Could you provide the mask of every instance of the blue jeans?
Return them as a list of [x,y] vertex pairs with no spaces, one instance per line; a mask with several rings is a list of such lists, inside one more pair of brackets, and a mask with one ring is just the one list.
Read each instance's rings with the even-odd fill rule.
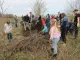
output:
[[53,38],[52,42],[52,46],[54,53],[52,54],[57,54],[57,47],[59,46],[57,46],[60,39],[61,38]]
[[7,37],[9,41],[12,40],[12,33],[8,33],[7,36]]
[[47,23],[47,27],[49,30],[50,26],[50,23]]
[[17,23],[18,25],[18,23],[17,19],[16,21],[15,19],[15,26],[18,27]]

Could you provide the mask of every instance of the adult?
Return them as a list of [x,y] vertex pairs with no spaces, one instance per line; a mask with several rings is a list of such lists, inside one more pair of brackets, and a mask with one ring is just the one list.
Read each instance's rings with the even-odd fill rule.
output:
[[58,12],[58,16],[57,17],[59,21],[60,19],[60,25],[61,23],[61,18],[62,20],[61,14],[62,13]]
[[26,28],[29,28],[27,29],[31,30],[31,28],[29,24],[30,20],[29,19],[28,13],[26,16],[25,15],[23,19],[24,23],[24,28],[26,32]]
[[75,40],[77,38],[78,32],[78,28],[80,19],[80,15],[77,9],[76,9],[73,11],[75,16],[74,19],[74,27],[75,31],[74,36],[75,34]]
[[46,18],[46,25],[49,30],[50,27],[50,15],[48,14]]
[[22,25],[24,25],[24,17],[23,14],[21,18],[23,20],[19,23]]
[[30,20],[31,24],[34,17],[35,16],[31,13],[33,12],[30,12]]
[[61,37],[64,43],[66,43],[66,33],[68,21],[68,19],[65,14],[66,13],[62,13],[62,17],[61,30]]
[[15,14],[14,21],[15,19],[14,23],[17,28],[18,26],[18,18]]
[[42,26],[41,15],[38,17],[38,21],[36,22],[35,29],[37,29],[37,31],[41,31]]
[[40,23],[41,21],[41,14],[38,19],[39,21]]
[[37,23],[37,27],[40,31],[42,26],[41,18],[41,14],[38,19],[40,21],[38,22]]

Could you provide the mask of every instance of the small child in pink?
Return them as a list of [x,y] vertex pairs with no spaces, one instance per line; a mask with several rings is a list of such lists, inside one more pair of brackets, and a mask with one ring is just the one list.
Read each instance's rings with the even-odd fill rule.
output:
[[51,21],[51,26],[49,34],[50,32],[50,40],[52,40],[52,43],[53,53],[54,51],[53,56],[57,56],[57,48],[58,46],[57,45],[60,39],[61,35],[60,30],[60,26],[58,24],[57,20],[55,19]]

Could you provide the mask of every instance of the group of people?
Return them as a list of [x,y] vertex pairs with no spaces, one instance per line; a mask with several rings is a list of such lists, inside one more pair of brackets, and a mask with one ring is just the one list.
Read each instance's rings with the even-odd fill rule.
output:
[[25,32],[27,28],[30,30],[31,30],[31,25],[33,17],[34,19],[34,14],[33,16],[32,12],[30,12],[30,16],[27,14],[26,16],[22,16],[23,23]]
[[[57,16],[52,16],[54,15],[50,16],[48,13],[46,17],[41,17],[40,15],[38,19],[39,21],[37,22],[41,24],[41,29],[45,36],[45,38],[47,34],[48,35],[50,36],[49,41],[52,41],[52,48],[51,49],[54,53],[51,55],[56,56],[57,56],[58,53],[57,50],[58,45],[57,45],[60,39],[61,40],[65,43],[66,43],[66,36],[69,31],[72,35],[73,32],[71,31],[74,30],[74,37],[76,40],[78,33],[78,28],[80,21],[80,15],[77,9],[76,9],[73,11],[75,16],[74,19],[73,23],[72,20],[69,20],[65,13],[60,13],[59,11]],[[10,42],[11,42],[12,38],[12,26],[10,22],[11,21],[7,21],[4,26],[4,31],[6,35],[7,33],[7,37]],[[25,28],[26,24],[29,25],[30,25],[30,26],[27,26],[31,31],[31,28],[30,28],[31,24],[28,24],[32,22],[32,18],[35,16],[30,12],[30,16],[29,18],[28,13],[26,16],[22,17],[22,20],[26,22],[24,22],[24,27],[26,31],[26,27]],[[74,29],[73,30],[72,25],[74,25]],[[16,26],[17,28],[17,25]]]
[[[72,35],[72,30],[74,30],[73,34],[74,32],[74,39],[76,39],[78,35],[78,27],[80,23],[80,15],[78,10],[76,9],[73,11],[75,16],[74,17],[74,21],[72,23],[72,20],[69,22],[68,18],[65,13],[60,14],[62,13],[59,12],[58,14],[60,15],[58,17],[60,21],[60,24],[58,23],[59,22],[54,19],[51,23],[51,25],[53,25],[50,29],[50,40],[52,40],[52,49],[54,53],[53,52],[53,56],[57,56],[57,45],[60,39],[61,40],[65,43],[66,43],[66,36],[68,32],[69,31]],[[71,27],[74,26],[74,28]]]

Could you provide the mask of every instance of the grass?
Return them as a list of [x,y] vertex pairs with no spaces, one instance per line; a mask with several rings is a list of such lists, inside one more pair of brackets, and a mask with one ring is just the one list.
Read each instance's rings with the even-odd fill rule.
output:
[[[76,40],[74,40],[72,35],[68,34],[67,39],[67,43],[65,44],[60,41],[59,44],[58,51],[59,53],[57,57],[55,58],[54,58],[50,56],[49,57],[49,53],[51,53],[50,48],[50,43],[49,45],[48,40],[45,39],[43,35],[40,34],[35,31],[32,32],[32,34],[30,34],[26,32],[28,34],[27,38],[26,36],[23,36],[22,31],[22,27],[20,26],[17,28],[15,28],[14,24],[13,27],[13,40],[10,44],[7,40],[6,38],[5,40],[6,36],[4,39],[5,34],[4,36],[3,29],[4,23],[5,23],[7,19],[5,18],[0,18],[0,60],[80,60],[80,35],[79,37],[80,33],[80,31],[78,37]],[[13,23],[13,20],[12,21]]]

